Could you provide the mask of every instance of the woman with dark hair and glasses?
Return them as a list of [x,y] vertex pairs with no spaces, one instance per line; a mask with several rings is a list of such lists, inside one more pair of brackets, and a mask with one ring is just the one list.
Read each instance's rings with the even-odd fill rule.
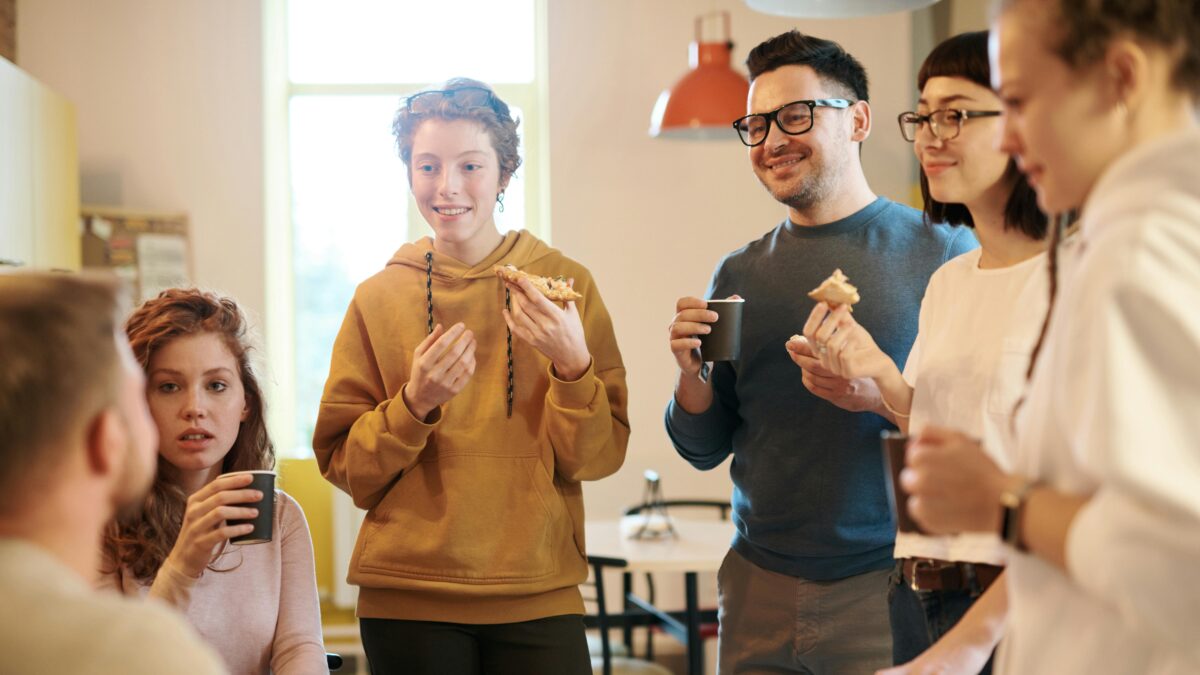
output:
[[[918,76],[919,110],[899,115],[901,133],[912,143],[920,165],[926,219],[973,226],[981,246],[946,263],[931,277],[921,306],[918,335],[902,373],[849,312],[848,306],[831,312],[823,303],[812,310],[804,335],[818,347],[822,365],[844,377],[871,377],[878,384],[885,404],[902,430],[918,431],[929,424],[960,429],[985,441],[997,462],[1007,467],[1011,441],[1010,413],[1021,392],[1025,368],[1040,326],[1037,309],[1046,303],[1046,219],[1036,206],[1036,197],[1010,156],[996,148],[1000,101],[990,89],[986,31],[956,35],[937,46],[924,61]],[[909,665],[894,672],[990,672],[990,656],[1000,637],[1005,605],[1004,583],[994,584],[1007,560],[1002,543],[993,535],[964,534],[953,537],[932,537],[912,532],[898,532],[894,554],[898,562],[889,597],[894,663]],[[980,605],[956,628],[974,604]]]
[[[395,115],[393,129],[414,199],[434,235],[402,246],[383,270],[358,286],[336,342],[313,437],[321,472],[367,511],[349,569],[349,580],[360,587],[357,612],[366,653],[374,673],[591,673],[578,586],[587,577],[581,481],[608,477],[623,464],[629,432],[625,372],[608,313],[588,270],[525,231],[499,232],[493,213],[519,164],[517,126],[506,104],[481,82],[457,79],[406,98]],[[504,283],[493,269],[506,264],[537,276],[564,277],[579,295],[577,300],[553,303],[526,280]]]

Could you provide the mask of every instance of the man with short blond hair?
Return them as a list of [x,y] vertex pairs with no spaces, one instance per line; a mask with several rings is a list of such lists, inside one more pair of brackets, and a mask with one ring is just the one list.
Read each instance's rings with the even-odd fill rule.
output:
[[157,434],[145,400],[143,375],[120,328],[121,305],[116,283],[76,275],[23,273],[0,274],[0,596],[4,601],[0,620],[0,650],[9,665],[24,673],[205,675],[225,672],[218,659],[178,616],[163,606],[94,592],[91,587],[100,562],[100,535],[106,523],[121,509],[139,505],[152,481],[157,457]]

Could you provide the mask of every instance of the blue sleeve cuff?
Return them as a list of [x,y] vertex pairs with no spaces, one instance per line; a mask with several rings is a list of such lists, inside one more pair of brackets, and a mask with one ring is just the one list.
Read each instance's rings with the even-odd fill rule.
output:
[[665,424],[668,435],[679,454],[699,469],[706,470],[718,466],[732,451],[731,439],[734,426],[729,414],[715,398],[708,410],[698,414],[691,414],[678,405],[673,397],[667,407],[665,415]]

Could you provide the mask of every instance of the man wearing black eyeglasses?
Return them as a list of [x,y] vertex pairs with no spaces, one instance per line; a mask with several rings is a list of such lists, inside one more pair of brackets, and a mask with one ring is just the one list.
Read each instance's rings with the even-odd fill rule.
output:
[[752,80],[747,115],[731,123],[748,150],[751,168],[773,198],[787,207],[787,218],[762,237],[728,256],[716,268],[706,298],[744,297],[741,359],[709,366],[700,359],[697,339],[716,318],[701,298],[680,298],[669,338],[680,372],[666,415],[666,428],[678,452],[701,471],[717,467],[732,453],[733,510],[738,532],[719,574],[720,614],[719,672],[869,673],[892,664],[886,595],[895,527],[887,502],[879,439],[881,430],[890,429],[877,388],[868,380],[843,380],[822,369],[811,351],[821,347],[788,339],[800,331],[814,306],[804,293],[840,267],[862,294],[854,314],[891,358],[903,363],[915,337],[919,307],[929,276],[945,261],[977,246],[972,234],[960,228],[925,224],[919,211],[874,195],[864,174],[859,152],[873,126],[866,74],[860,63],[836,43],[791,31],[756,46],[747,61]]

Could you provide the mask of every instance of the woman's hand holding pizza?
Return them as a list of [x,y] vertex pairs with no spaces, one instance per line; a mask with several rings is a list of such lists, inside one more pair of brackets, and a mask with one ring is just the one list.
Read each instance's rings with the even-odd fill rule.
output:
[[511,311],[507,309],[502,312],[512,334],[532,346],[552,361],[556,376],[565,381],[579,380],[591,365],[591,356],[587,346],[579,313],[575,301],[566,301],[562,307],[545,297],[528,279],[522,278],[514,282],[505,282],[511,293]]

